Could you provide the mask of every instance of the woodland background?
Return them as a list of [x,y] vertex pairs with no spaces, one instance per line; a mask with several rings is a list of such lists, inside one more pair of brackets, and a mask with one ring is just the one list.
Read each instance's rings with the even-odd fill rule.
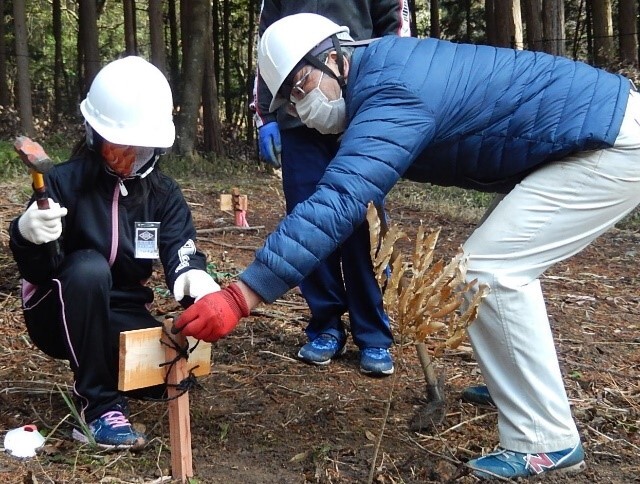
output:
[[[83,99],[94,76],[104,64],[121,56],[134,54],[145,57],[167,74],[174,92],[177,140],[173,151],[180,156],[199,156],[212,160],[226,154],[229,143],[254,141],[255,135],[249,103],[255,74],[255,50],[261,0],[179,0],[121,1],[99,0],[0,0],[0,11],[3,15],[0,24],[0,109],[1,133],[8,137],[18,135],[54,138],[60,130],[81,123],[78,104]],[[638,37],[640,19],[637,0],[408,0],[412,34],[419,37],[432,36],[459,42],[479,43],[550,52],[625,73],[634,79],[639,56]]]
[[[260,0],[113,1],[109,0],[0,0],[0,353],[0,431],[35,422],[48,439],[44,450],[36,458],[20,461],[0,451],[0,480],[4,483],[158,483],[169,481],[169,438],[165,402],[131,401],[134,422],[152,438],[146,452],[109,454],[70,440],[71,429],[77,426],[62,395],[70,394],[73,378],[66,361],[50,359],[31,344],[24,328],[17,271],[8,247],[8,222],[22,212],[32,193],[29,176],[12,148],[15,135],[29,135],[42,143],[54,161],[64,160],[83,133],[79,104],[100,67],[121,56],[137,53],[157,65],[167,76],[173,88],[178,139],[171,154],[163,158],[162,168],[177,177],[194,215],[200,248],[208,255],[209,270],[223,285],[238,275],[285,213],[280,178],[268,165],[258,162],[250,102],[255,70],[255,49]],[[495,408],[479,408],[460,401],[460,390],[483,381],[469,350],[449,352],[435,365],[445,385],[446,419],[434,432],[417,433],[408,427],[414,413],[428,405],[424,378],[412,344],[393,347],[398,369],[391,379],[372,379],[358,373],[358,350],[351,343],[345,357],[323,368],[302,364],[294,356],[302,343],[309,310],[298,292],[292,291],[272,305],[259,308],[229,336],[213,347],[212,374],[199,380],[201,387],[191,397],[192,443],[197,482],[259,484],[452,482],[466,459],[490,451],[497,442]],[[588,470],[575,477],[548,476],[545,483],[637,482],[640,471],[640,369],[638,245],[640,238],[640,211],[636,211],[580,254],[554,267],[542,280],[565,383],[588,459]],[[621,72],[638,82],[638,2],[634,0],[409,0],[413,35],[545,51]],[[474,228],[492,197],[488,194],[400,181],[386,200],[391,219],[412,237],[422,224],[443,229],[438,245],[438,256],[448,260]],[[235,187],[248,196],[250,230],[233,228],[233,215],[218,208],[219,196]],[[175,313],[177,307],[158,270],[152,280],[157,315]],[[461,476],[456,482],[475,483],[471,476]]]

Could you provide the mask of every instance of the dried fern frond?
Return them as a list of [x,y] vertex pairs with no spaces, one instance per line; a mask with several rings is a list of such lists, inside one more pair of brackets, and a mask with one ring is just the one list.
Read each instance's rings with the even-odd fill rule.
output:
[[370,253],[373,266],[374,273],[378,282],[381,287],[387,283],[387,274],[389,266],[393,264],[397,255],[397,251],[395,251],[395,245],[398,240],[407,238],[406,234],[397,226],[388,227],[384,221],[384,214],[380,214],[380,209],[372,203],[368,203],[367,220],[369,224],[370,241],[371,245]]
[[436,333],[446,333],[446,341],[433,346],[432,353],[437,356],[442,354],[444,350],[456,348],[465,340],[467,327],[477,318],[479,306],[490,289],[482,284],[465,302],[465,295],[474,289],[477,281],[466,283],[467,261],[462,249],[446,264],[441,260],[434,262],[435,249],[441,229],[428,231],[421,225],[418,230],[410,264],[404,261],[395,243],[408,236],[396,226],[388,227],[380,211],[370,203],[367,214],[372,245],[371,256],[377,281],[384,290],[383,303],[388,316],[397,326],[397,330],[405,343],[424,343]]
[[371,201],[367,207],[367,213],[366,218],[369,226],[370,248],[370,259],[375,262],[381,238],[381,218],[375,205]]
[[401,231],[398,227],[393,226],[389,230],[381,242],[380,248],[374,261],[373,262],[375,273],[379,280],[384,281],[386,271],[390,263],[394,257],[395,244],[399,239],[407,238],[405,233]]
[[380,284],[379,280],[380,287],[384,287],[383,302],[384,307],[391,307],[397,300],[402,289],[402,284],[405,272],[408,270],[408,265],[403,262],[401,258],[396,258],[389,267],[390,272],[390,276],[386,282],[386,284]]
[[415,272],[420,273],[427,269],[431,264],[433,260],[433,255],[437,241],[439,237],[441,229],[439,228],[427,235],[425,241],[425,227],[421,224],[418,230],[414,252],[412,261]]

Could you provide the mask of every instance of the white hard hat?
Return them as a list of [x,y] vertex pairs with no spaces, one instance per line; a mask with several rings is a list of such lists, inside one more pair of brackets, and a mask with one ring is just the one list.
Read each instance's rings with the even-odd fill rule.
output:
[[[310,13],[300,13],[284,17],[270,25],[261,36],[258,48],[258,63],[260,73],[273,97],[268,111],[273,111],[286,101],[277,93],[287,77],[304,56],[324,40],[335,34],[343,33],[348,39],[349,28],[345,26],[341,26],[323,16]],[[341,39],[344,35],[339,35]]]
[[116,144],[160,148],[168,148],[173,145],[175,138],[175,127],[173,121],[173,101],[171,89],[166,78],[158,68],[140,57],[130,56],[109,63],[100,70],[94,79],[86,98],[80,103],[80,110],[90,126],[106,140]]

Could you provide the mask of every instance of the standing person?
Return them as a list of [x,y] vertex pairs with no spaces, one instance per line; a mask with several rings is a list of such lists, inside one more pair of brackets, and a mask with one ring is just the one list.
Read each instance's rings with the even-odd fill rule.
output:
[[[260,302],[270,303],[294,286],[337,247],[365,219],[368,202],[380,202],[401,177],[416,181],[501,192],[506,195],[462,246],[468,258],[467,278],[492,287],[469,331],[470,340],[498,412],[499,450],[465,463],[480,478],[518,478],[551,471],[578,472],[585,468],[584,453],[564,388],[539,278],[547,268],[581,251],[640,204],[640,96],[627,78],[575,61],[542,53],[426,39],[387,37],[356,48],[338,46],[336,34],[346,29],[318,15],[298,14],[276,21],[262,36],[258,56],[261,72],[278,103],[291,102],[305,124],[327,123],[314,117],[320,107],[345,104],[345,132],[339,149],[312,196],[284,218],[233,286],[205,297],[181,314],[174,329],[212,342],[226,335]],[[329,37],[334,45],[318,58],[307,54]]]
[[[300,283],[300,290],[310,309],[311,317],[305,331],[309,341],[298,351],[298,357],[308,363],[323,365],[330,363],[333,358],[344,353],[347,335],[342,316],[348,312],[352,338],[360,350],[360,368],[363,373],[378,376],[393,374],[394,368],[393,360],[389,350],[393,342],[389,321],[383,307],[381,291],[375,278],[370,257],[370,242],[368,225],[365,221],[328,257]],[[255,122],[258,127],[260,157],[274,166],[282,166],[283,189],[288,214],[313,193],[327,166],[337,153],[342,128],[324,130],[306,127],[293,111],[284,106],[275,112],[270,109],[273,98],[263,79],[258,73],[255,101]],[[282,17],[303,12],[323,14],[335,22],[349,27],[349,35],[356,40],[387,35],[409,35],[408,7],[405,0],[263,0],[259,28],[260,36],[273,23]]]
[[[165,77],[156,67],[139,57],[132,56],[111,62],[98,73],[80,109],[86,122],[86,145],[68,161],[54,166],[45,178],[51,208],[39,211],[34,201],[10,225],[10,246],[23,279],[22,304],[27,330],[34,344],[53,358],[68,359],[74,376],[74,395],[97,445],[107,448],[142,448],[148,439],[129,424],[127,397],[118,391],[118,344],[121,331],[161,326],[147,308],[153,300],[153,290],[144,283],[151,277],[153,260],[160,258],[167,283],[183,306],[220,288],[206,271],[205,257],[195,246],[196,233],[190,211],[178,185],[156,167],[159,156],[173,144],[175,136],[172,93]],[[53,258],[48,248],[52,241],[58,241],[61,251]],[[87,438],[75,430],[73,435],[82,440]]]

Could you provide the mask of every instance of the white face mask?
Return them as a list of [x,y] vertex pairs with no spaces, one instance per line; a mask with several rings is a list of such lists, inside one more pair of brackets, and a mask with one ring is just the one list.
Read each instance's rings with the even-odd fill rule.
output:
[[336,100],[330,101],[320,89],[316,87],[300,100],[296,102],[295,109],[300,119],[307,127],[316,129],[323,134],[340,134],[345,130],[346,122],[346,105],[341,93],[340,98]]

